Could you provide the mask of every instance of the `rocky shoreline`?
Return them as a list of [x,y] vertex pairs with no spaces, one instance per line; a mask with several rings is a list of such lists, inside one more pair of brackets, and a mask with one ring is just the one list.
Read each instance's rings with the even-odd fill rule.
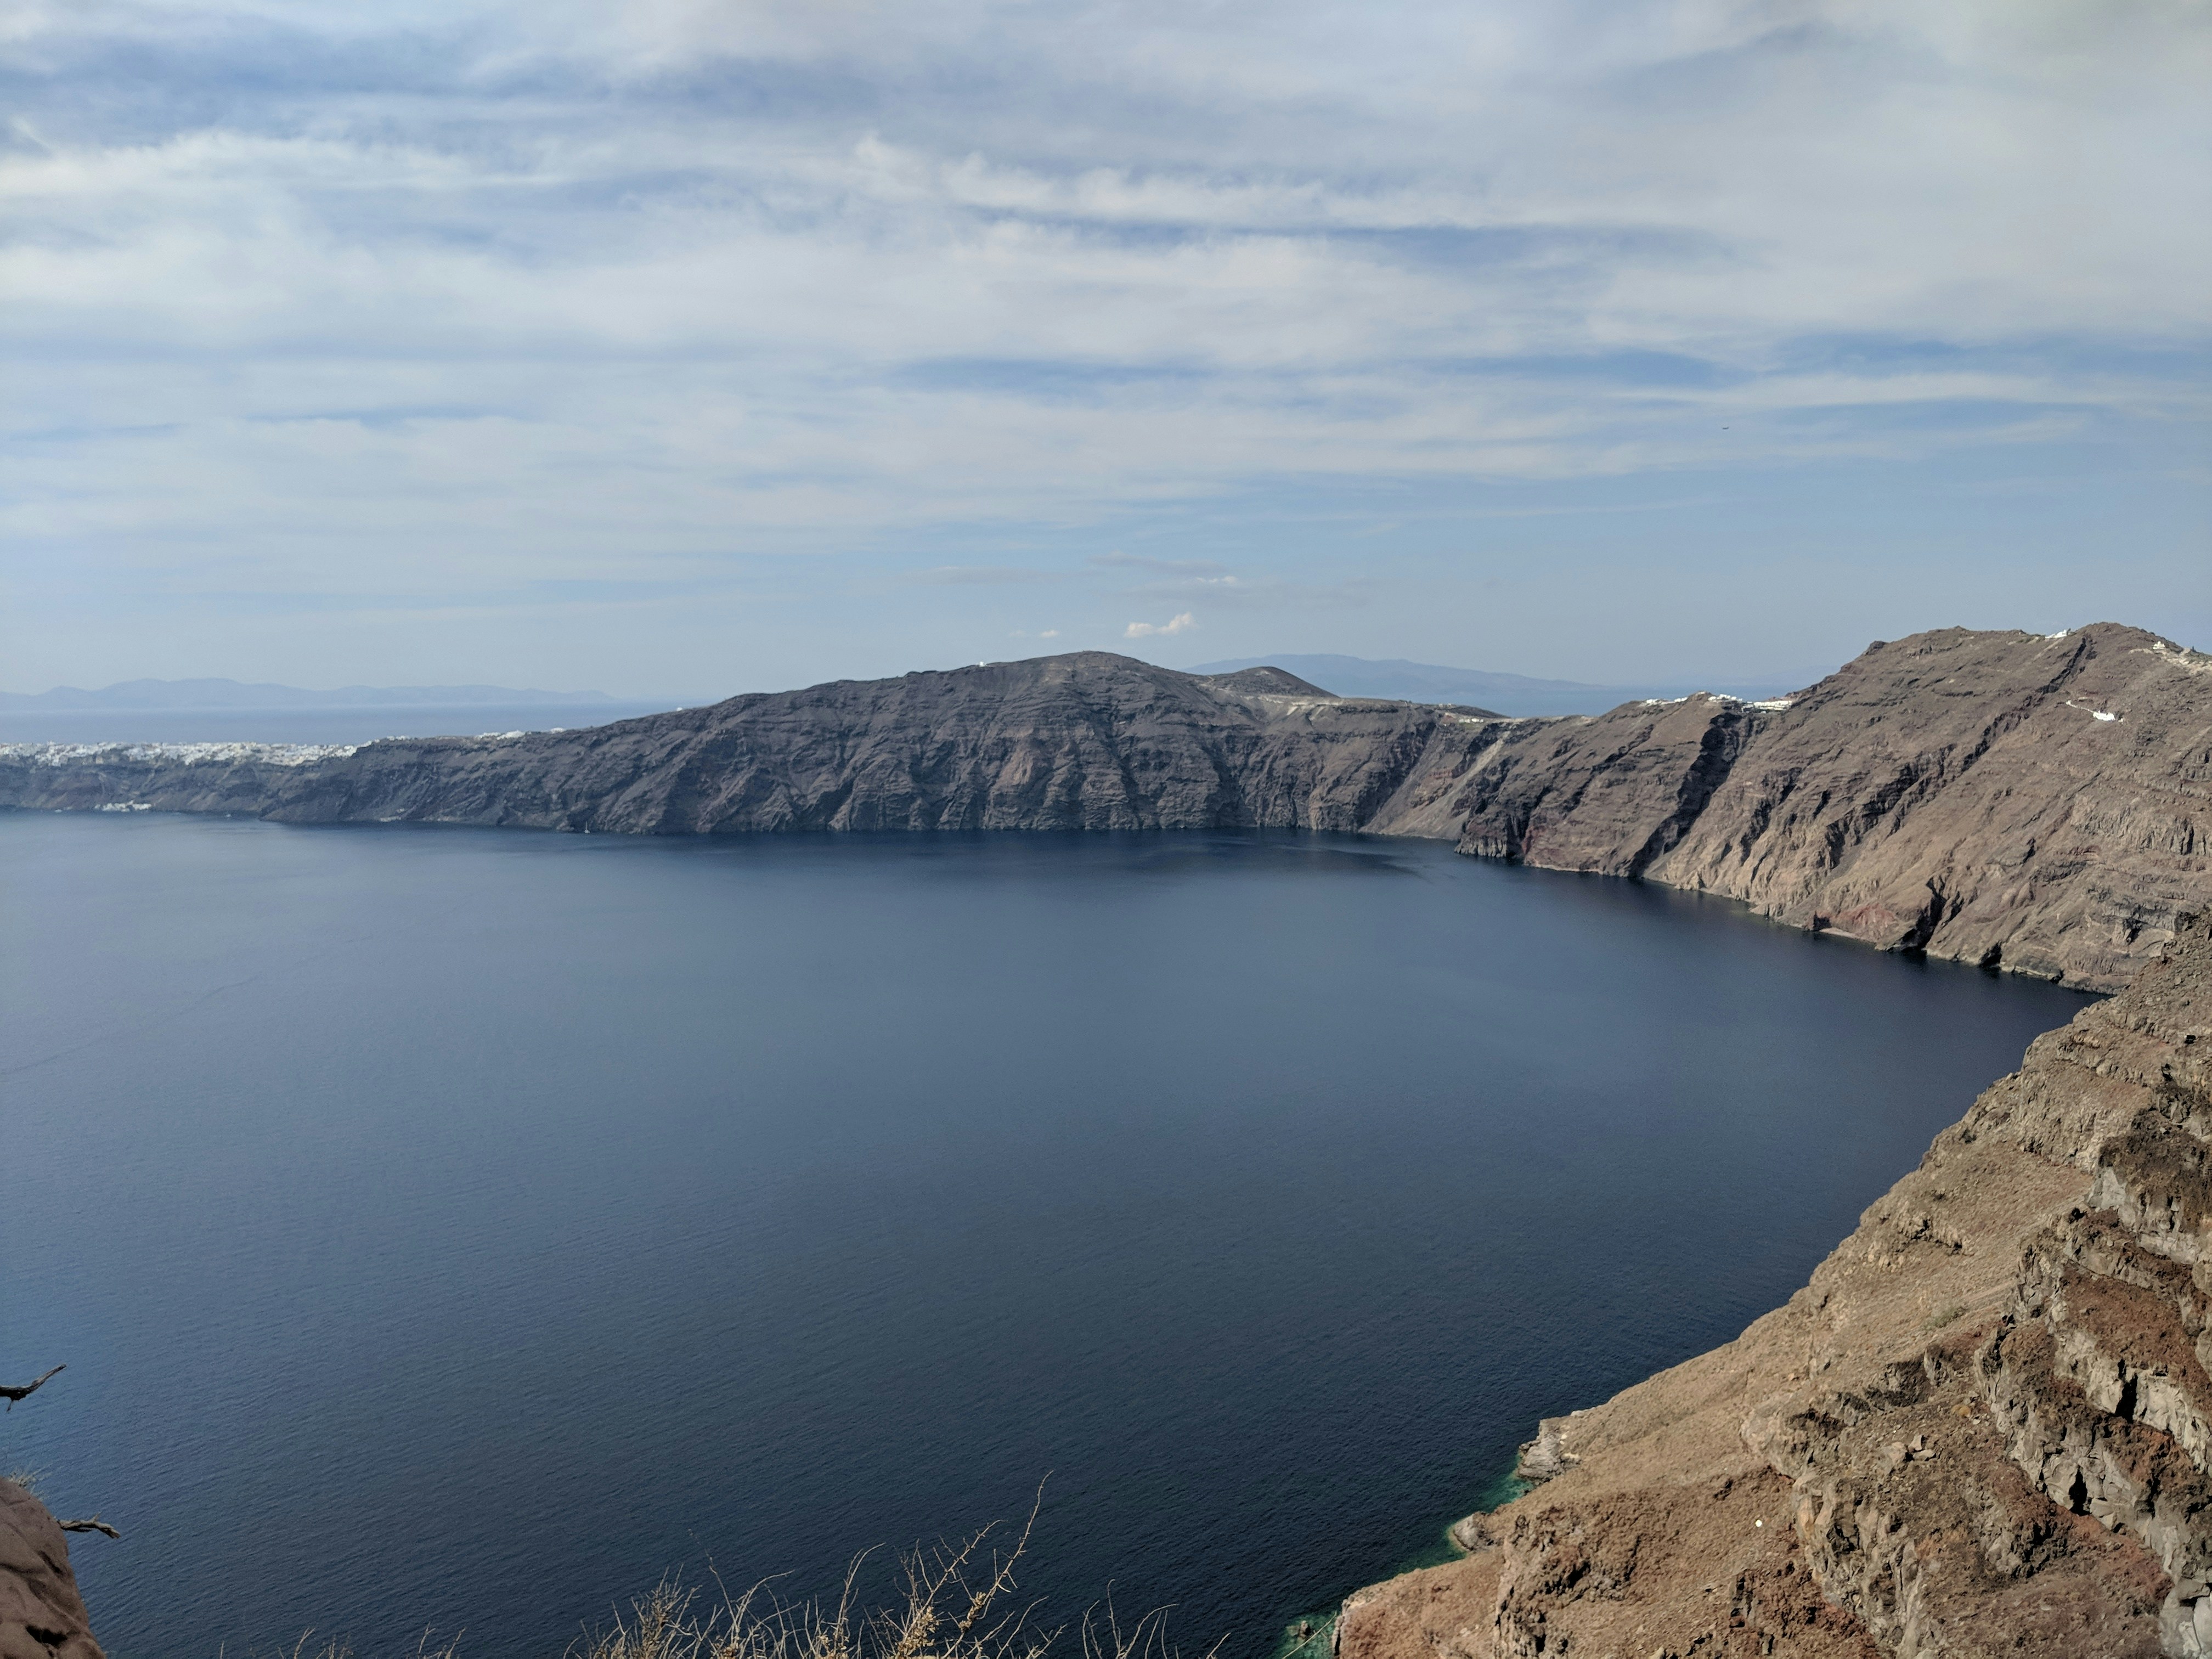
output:
[[1340,1613],[1334,1644],[1346,1659],[1499,1659],[1541,1654],[1893,1656],[2195,1656],[2212,1651],[2212,921],[2189,921],[2129,988],[2046,1036],[1882,1199],[1791,1300],[1725,1346],[1540,1428],[1521,1462],[1532,1491],[1452,1530],[1468,1556],[1355,1594]]

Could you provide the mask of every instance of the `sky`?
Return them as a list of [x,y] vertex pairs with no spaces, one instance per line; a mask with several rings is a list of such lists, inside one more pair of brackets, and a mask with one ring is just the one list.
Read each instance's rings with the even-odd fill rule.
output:
[[7,0],[0,25],[0,688],[210,675],[316,686],[472,682],[691,697],[1077,649],[1117,649],[1165,663],[1327,651],[1612,684],[1809,679],[1878,639],[1943,625],[2053,629],[2109,618],[2212,647],[2212,6],[2204,0],[1455,0],[1452,2],[869,0]]

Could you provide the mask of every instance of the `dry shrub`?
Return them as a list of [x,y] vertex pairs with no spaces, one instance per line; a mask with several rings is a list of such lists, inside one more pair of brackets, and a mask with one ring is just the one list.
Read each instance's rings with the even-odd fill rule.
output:
[[[275,1659],[356,1659],[349,1642],[332,1640],[311,1651],[308,1645],[313,1639],[313,1632],[303,1632],[289,1652],[276,1654]],[[429,1649],[428,1633],[418,1645],[415,1659],[458,1659],[458,1644],[450,1642],[436,1650]]]
[[[854,1612],[857,1560],[836,1606],[783,1607],[758,1584],[741,1595],[711,1601],[675,1579],[665,1580],[605,1630],[572,1645],[564,1659],[1042,1659],[1060,1632],[1030,1626],[1032,1607],[1010,1606],[1015,1569],[1028,1545],[1029,1524],[1008,1551],[982,1555],[991,1528],[960,1543],[916,1553],[902,1559],[903,1591],[895,1606],[863,1617]],[[1164,1640],[1163,1615],[1152,1613],[1124,1632],[1109,1604],[1102,1614],[1086,1614],[1079,1632],[1080,1659],[1177,1659]]]
[[[855,1613],[855,1584],[862,1561],[855,1560],[837,1603],[787,1606],[775,1600],[764,1582],[738,1595],[709,1595],[675,1577],[665,1579],[604,1628],[571,1644],[562,1659],[1042,1659],[1062,1632],[1035,1629],[1029,1621],[1033,1607],[1011,1605],[1017,1566],[1027,1547],[1035,1510],[1006,1552],[984,1551],[994,1528],[988,1528],[962,1542],[915,1553],[901,1559],[902,1588],[892,1606],[865,1616]],[[1179,1659],[1164,1638],[1164,1613],[1150,1613],[1125,1632],[1109,1604],[1085,1616],[1078,1632],[1079,1659]],[[356,1659],[350,1644],[337,1640],[311,1649],[311,1632],[272,1659]],[[432,1650],[426,1634],[413,1659],[459,1659],[458,1641]]]

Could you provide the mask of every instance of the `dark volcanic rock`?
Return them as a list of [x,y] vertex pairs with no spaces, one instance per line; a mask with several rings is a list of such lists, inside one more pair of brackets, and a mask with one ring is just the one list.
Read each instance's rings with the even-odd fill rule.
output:
[[12,1482],[0,1479],[0,1659],[100,1659],[101,1650],[93,1637],[72,1572],[66,1537],[53,1517],[31,1493]]
[[195,811],[242,811],[287,822],[430,822],[654,834],[956,829],[1363,828],[1437,742],[1495,722],[1478,714],[1407,703],[1334,698],[1276,670],[1200,678],[1102,653],[763,694],[579,732],[491,738],[389,740],[350,750],[277,751],[255,745],[119,746],[93,751],[17,744],[0,760],[0,803],[61,808],[131,805]]
[[2172,938],[2176,915],[2212,901],[2212,658],[2179,650],[2144,631],[2101,623],[2054,639],[1948,629],[1872,650],[1770,717],[1680,843],[1647,872],[1669,884],[1723,892],[1799,926],[1828,928],[1887,947],[1914,948],[2108,988],[2124,981],[2153,946]]
[[1757,705],[1698,696],[1672,705],[1629,704],[1595,720],[1516,722],[1469,767],[1431,821],[1462,817],[1461,850],[1553,868],[1634,876],[1739,899],[1777,919],[1875,943],[2114,989],[2172,933],[2177,914],[2212,902],[2212,659],[2133,629],[2100,623],[2059,637],[1947,629],[1875,647],[1796,698]]
[[1629,877],[1643,875],[1682,840],[1762,724],[1762,712],[1733,700],[1699,694],[1674,703],[1629,703],[1602,717],[1516,723],[1478,763],[1453,803],[1462,812],[1461,851],[1552,868]]
[[2112,989],[2171,933],[2178,911],[2212,902],[2212,660],[2134,629],[2101,623],[2058,638],[1950,629],[1876,647],[1797,698],[1751,705],[1718,696],[1626,704],[1601,717],[1507,720],[1480,710],[1334,696],[1278,669],[1196,677],[1097,652],[763,695],[573,732],[398,740],[337,750],[241,745],[0,746],[0,805],[237,812],[298,823],[413,821],[651,834],[876,830],[1112,830],[1252,827],[1352,830],[1455,839],[1462,851],[1551,868],[1636,877],[1728,896],[1796,925]]

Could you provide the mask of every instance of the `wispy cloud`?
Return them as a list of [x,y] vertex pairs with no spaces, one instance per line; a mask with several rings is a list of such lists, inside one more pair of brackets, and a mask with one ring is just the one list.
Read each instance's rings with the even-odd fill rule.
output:
[[1202,580],[1227,578],[1228,568],[1216,562],[1170,559],[1127,554],[1118,550],[1091,556],[1088,562],[1095,567],[1161,573]]
[[1066,573],[1004,566],[940,566],[913,574],[907,580],[916,583],[936,586],[1008,586],[1066,580]]
[[1194,629],[1197,625],[1194,614],[1187,611],[1177,614],[1164,623],[1156,624],[1142,622],[1132,622],[1124,629],[1124,637],[1133,639],[1176,635]]

